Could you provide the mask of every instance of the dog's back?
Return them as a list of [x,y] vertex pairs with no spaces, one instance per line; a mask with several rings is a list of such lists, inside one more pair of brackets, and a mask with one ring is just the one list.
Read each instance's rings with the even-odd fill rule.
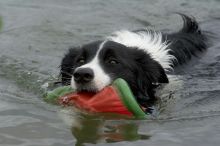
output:
[[172,51],[168,52],[176,58],[177,59],[173,60],[173,64],[174,66],[180,64],[182,64],[186,62],[192,58],[192,56],[197,56],[198,53],[206,50],[207,46],[207,39],[204,33],[204,32],[201,31],[197,22],[194,18],[191,18],[183,14],[179,14],[182,16],[184,24],[183,23],[183,28],[178,32],[170,34],[164,34],[163,36],[169,43],[170,41],[169,49]]

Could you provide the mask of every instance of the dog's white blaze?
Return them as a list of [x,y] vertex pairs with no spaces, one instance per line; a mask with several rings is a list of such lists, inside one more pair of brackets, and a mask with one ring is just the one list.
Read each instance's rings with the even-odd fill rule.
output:
[[73,75],[71,78],[71,86],[73,89],[77,89],[76,86]]
[[113,41],[124,45],[128,47],[136,47],[143,50],[147,53],[151,55],[152,58],[161,64],[161,65],[166,71],[171,70],[172,70],[172,60],[176,59],[175,58],[174,56],[169,54],[170,49],[167,47],[169,47],[169,43],[168,43],[162,39],[162,35],[160,32],[152,31],[147,30],[138,32],[133,32],[125,30],[121,30],[123,31],[118,31],[112,34],[111,36],[107,37],[107,40]]
[[[109,75],[105,73],[100,64],[99,58],[98,57],[99,53],[103,47],[103,46],[105,42],[105,40],[99,47],[99,48],[96,53],[96,54],[92,60],[88,63],[77,68],[76,69],[76,70],[80,68],[91,68],[93,70],[94,74],[94,78],[92,82],[91,81],[91,86],[93,86],[99,90],[103,89],[103,88],[111,83],[111,81]],[[74,80],[74,76],[73,78],[72,76],[71,83],[72,88],[76,89],[76,85]]]

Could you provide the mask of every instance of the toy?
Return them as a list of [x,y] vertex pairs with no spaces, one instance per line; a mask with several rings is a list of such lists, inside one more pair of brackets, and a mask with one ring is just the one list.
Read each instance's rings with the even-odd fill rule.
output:
[[46,94],[45,100],[51,102],[67,106],[74,106],[80,109],[81,110],[92,113],[112,113],[117,114],[126,115],[130,117],[143,118],[147,116],[147,115],[144,111],[140,105],[139,107],[139,105],[134,97],[132,92],[126,81],[120,78],[115,80],[112,84],[112,85],[105,87],[104,89],[97,93],[83,92],[79,92],[75,93],[73,89],[72,90],[70,86],[66,86],[60,87]]

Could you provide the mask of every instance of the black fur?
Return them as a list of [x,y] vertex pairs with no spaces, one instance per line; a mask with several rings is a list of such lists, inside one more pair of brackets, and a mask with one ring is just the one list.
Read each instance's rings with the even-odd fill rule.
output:
[[110,65],[104,64],[105,61],[102,62],[103,69],[109,74],[110,74],[112,80],[116,79],[117,78],[122,78],[126,80],[130,86],[135,96],[139,102],[143,105],[147,103],[150,104],[154,102],[155,100],[154,90],[155,86],[153,83],[168,83],[168,79],[166,75],[164,70],[160,64],[153,59],[152,59],[150,55],[137,48],[130,48],[125,46],[118,43],[110,41],[106,43],[104,47],[100,53],[100,55],[107,59],[105,55],[107,55],[114,58],[118,61],[118,63],[114,65]]
[[191,18],[183,14],[180,14],[182,17],[184,24],[183,22],[183,27],[179,32],[171,34],[164,34],[164,39],[166,39],[171,43],[169,47],[172,51],[170,51],[170,54],[175,56],[176,58],[173,63],[176,65],[185,63],[191,59],[193,55],[194,56],[197,56],[198,53],[206,50],[207,46],[207,39],[204,33],[201,31],[197,22],[194,18]]
[[97,41],[85,45],[81,47],[71,47],[65,55],[62,60],[61,65],[61,71],[60,73],[63,86],[64,85],[68,85],[70,84],[70,80],[72,76],[75,69],[76,68],[82,65],[82,64],[77,61],[83,57],[86,58],[86,62],[88,62],[94,57],[99,45],[100,45],[101,41]]

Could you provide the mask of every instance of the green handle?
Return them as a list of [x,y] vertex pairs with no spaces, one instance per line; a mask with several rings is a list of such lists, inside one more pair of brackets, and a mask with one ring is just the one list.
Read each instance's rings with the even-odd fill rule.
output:
[[126,107],[127,107],[129,111],[133,113],[134,117],[139,118],[146,118],[147,115],[141,108],[134,97],[133,93],[132,93],[130,88],[126,81],[123,79],[119,78],[117,79],[113,82],[113,86],[116,87],[116,91],[117,90],[119,94],[121,99]]
[[72,86],[61,86],[63,87],[59,87],[55,89],[54,90],[47,93],[46,92],[45,99],[48,103],[49,102],[53,103],[57,103],[57,100],[58,98],[63,96],[72,92],[74,92],[74,90],[70,87]]

